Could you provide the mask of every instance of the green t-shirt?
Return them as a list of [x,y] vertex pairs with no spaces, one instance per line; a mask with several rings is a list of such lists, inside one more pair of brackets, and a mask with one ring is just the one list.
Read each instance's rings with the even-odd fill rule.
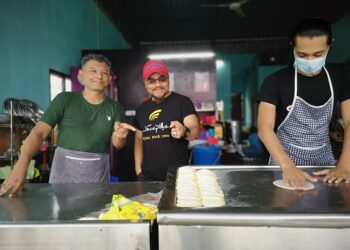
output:
[[107,97],[104,100],[101,104],[96,105],[88,103],[84,98],[81,92],[62,92],[55,97],[40,120],[48,124],[53,128],[58,124],[59,133],[58,138],[57,145],[66,149],[96,153],[108,153],[109,149],[109,142],[114,129],[114,121],[124,121],[124,108],[118,102],[114,101]]

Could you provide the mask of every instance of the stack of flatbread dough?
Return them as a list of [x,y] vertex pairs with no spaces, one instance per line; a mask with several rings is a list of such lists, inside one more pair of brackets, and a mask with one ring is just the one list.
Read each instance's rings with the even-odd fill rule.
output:
[[201,196],[202,205],[205,207],[216,207],[223,206],[225,205],[224,196],[223,192],[217,181],[217,179],[216,174],[212,171],[207,169],[204,169],[197,171],[197,181]]
[[198,186],[197,183],[197,178],[196,171],[197,170],[192,167],[182,167],[178,169],[176,184],[176,190],[177,198],[176,205],[179,207],[200,207],[201,205],[201,199]]
[[216,174],[212,171],[207,169],[197,170],[192,167],[180,167],[178,171],[176,183],[176,205],[179,207],[217,207],[225,205],[224,196],[221,188],[217,182]]

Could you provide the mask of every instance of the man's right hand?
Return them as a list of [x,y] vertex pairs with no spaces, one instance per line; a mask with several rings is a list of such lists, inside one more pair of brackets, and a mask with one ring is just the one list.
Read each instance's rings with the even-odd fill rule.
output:
[[32,158],[39,150],[42,143],[47,137],[51,131],[51,126],[45,122],[39,121],[34,127],[31,131],[29,135],[25,140],[21,148],[21,152],[20,156],[13,169],[2,185],[0,191],[0,196],[7,194],[9,194],[9,197],[14,197],[18,192],[22,190],[28,170],[28,166]]
[[317,180],[317,178],[312,177],[312,176],[298,168],[293,164],[293,166],[291,165],[287,167],[282,168],[282,177],[285,183],[286,183],[295,188],[299,190],[301,190],[305,189],[305,181],[307,180],[312,182],[316,182]]
[[16,164],[11,172],[3,183],[1,187],[0,193],[0,197],[5,195],[6,193],[11,198],[16,196],[17,193],[23,189],[24,184],[27,173],[26,167],[22,167],[17,164]]
[[140,175],[138,174],[142,173],[142,168],[140,167],[135,167],[135,171],[136,175]]
[[138,175],[137,173],[137,181],[145,181],[144,176],[142,172],[141,171]]

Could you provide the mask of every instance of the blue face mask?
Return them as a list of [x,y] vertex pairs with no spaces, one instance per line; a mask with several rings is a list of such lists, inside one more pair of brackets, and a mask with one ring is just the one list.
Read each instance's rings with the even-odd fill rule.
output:
[[315,75],[316,74],[321,71],[322,68],[325,64],[326,59],[328,51],[324,57],[322,57],[314,59],[306,59],[298,57],[295,54],[295,60],[294,64],[300,72],[301,72],[306,75],[311,76]]

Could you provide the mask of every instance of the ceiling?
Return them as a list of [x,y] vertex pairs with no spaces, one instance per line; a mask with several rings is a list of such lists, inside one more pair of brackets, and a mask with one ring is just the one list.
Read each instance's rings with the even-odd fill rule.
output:
[[350,13],[350,0],[249,0],[241,6],[246,17],[241,17],[234,11],[227,7],[221,8],[214,8],[200,7],[205,4],[229,4],[233,0],[139,0],[135,1],[129,0],[95,0],[124,36],[133,48],[139,47],[181,44],[190,44],[218,46],[224,46],[230,44],[241,44],[240,48],[246,47],[250,43],[255,44],[265,42],[278,43],[282,40],[286,40],[289,32],[298,20],[303,18],[317,16],[328,20],[331,24]]

